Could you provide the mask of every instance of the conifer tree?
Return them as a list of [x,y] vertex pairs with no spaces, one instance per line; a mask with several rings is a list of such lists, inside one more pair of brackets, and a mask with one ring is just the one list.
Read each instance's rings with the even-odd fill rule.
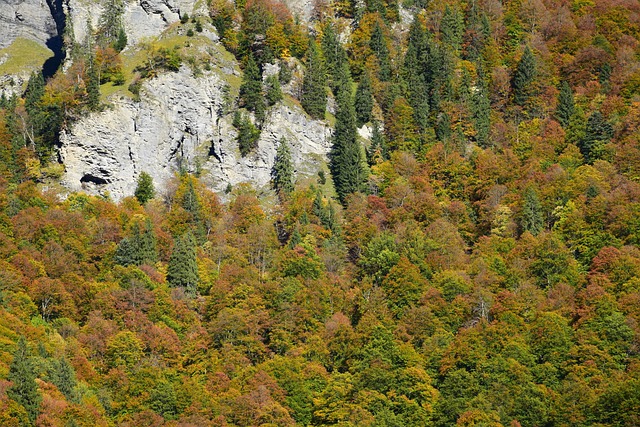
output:
[[332,23],[331,22],[325,25],[321,41],[322,52],[324,57],[324,63],[329,85],[334,92],[336,91],[340,71],[344,64],[349,62],[348,61],[347,53],[340,43]]
[[383,32],[379,22],[376,22],[369,41],[369,46],[377,58],[378,64],[378,78],[382,81],[389,81],[391,77],[391,66],[389,52]]
[[240,89],[240,97],[242,101],[242,105],[255,114],[256,121],[260,123],[264,120],[265,108],[266,110],[262,88],[262,74],[252,54],[249,54],[244,71],[242,82]]
[[522,215],[522,221],[521,225],[523,232],[526,231],[530,232],[534,236],[539,234],[543,228],[543,221],[542,208],[536,191],[533,187],[529,187],[525,190],[524,197],[524,201]]
[[145,223],[145,228],[141,232],[140,226],[137,222],[132,225],[131,231],[129,236],[122,239],[117,248],[114,257],[115,262],[123,266],[131,265],[156,264],[158,257],[156,243],[156,239],[151,222],[148,218]]
[[371,81],[368,71],[366,69],[362,75],[356,90],[355,99],[355,106],[357,121],[357,126],[359,127],[372,120],[372,111],[374,103],[373,92]]
[[103,12],[99,19],[98,30],[98,35],[99,43],[104,47],[117,45],[117,41],[122,28],[122,17],[125,10],[125,5],[123,0],[108,0],[105,5]]
[[559,122],[563,128],[567,128],[570,122],[571,118],[575,112],[575,105],[574,100],[573,93],[567,81],[562,81],[560,87],[560,91],[558,97],[558,102],[556,110],[556,117]]
[[303,81],[301,99],[301,104],[305,111],[314,119],[323,119],[325,114],[327,98],[326,89],[326,77],[320,53],[314,40],[311,40],[308,48],[306,69]]
[[426,35],[418,16],[415,16],[409,32],[409,38],[407,51],[405,55],[403,66],[403,78],[406,89],[406,98],[414,113],[414,121],[418,128],[422,141],[426,142],[427,136],[432,130],[429,118],[430,113],[429,98],[429,93],[430,89],[426,79],[427,68],[425,62],[427,56],[426,39]]
[[95,111],[99,110],[100,106],[100,79],[96,71],[96,67],[93,56],[92,54],[89,63],[87,88],[88,106],[91,111]]
[[489,136],[491,123],[490,118],[491,109],[488,88],[481,72],[478,72],[476,90],[473,95],[473,100],[472,107],[475,130],[476,130],[476,141],[479,146],[483,147],[487,147],[489,143]]
[[293,179],[293,175],[294,173],[289,146],[284,136],[281,140],[276,152],[275,162],[272,171],[272,182],[274,190],[281,195],[288,195],[294,190]]
[[45,92],[45,84],[43,75],[39,72],[33,72],[28,81],[24,94],[25,104],[25,108],[30,115],[37,114],[40,110],[39,103]]
[[155,190],[152,177],[147,173],[143,171],[139,176],[137,182],[137,186],[134,195],[139,202],[143,205],[155,197]]
[[36,377],[31,356],[24,337],[20,337],[17,344],[17,348],[14,354],[13,360],[9,368],[9,372],[6,378],[13,383],[7,390],[7,396],[21,405],[25,408],[32,424],[34,424],[37,417],[40,411],[40,406],[42,399],[35,381]]
[[266,92],[265,97],[268,105],[272,106],[283,99],[283,94],[281,88],[280,81],[276,75],[271,75],[266,78]]
[[601,159],[605,153],[605,146],[613,136],[613,129],[611,125],[605,121],[604,117],[600,111],[595,111],[588,119],[584,135],[578,143],[579,148],[584,157],[586,163],[591,164],[596,160]]
[[176,287],[181,287],[186,288],[188,294],[195,295],[199,280],[199,276],[196,255],[196,242],[193,233],[189,232],[181,237],[177,238],[174,248],[169,260],[167,271],[167,280],[170,285]]
[[532,87],[536,74],[536,68],[534,55],[530,48],[527,46],[524,51],[522,57],[517,66],[512,81],[512,85],[514,93],[514,102],[520,106],[524,106],[527,101],[533,92]]
[[237,140],[241,156],[246,157],[257,145],[260,135],[260,131],[251,121],[247,116],[236,110],[234,117],[233,124],[238,131]]
[[76,374],[73,367],[65,357],[61,357],[63,358],[56,360],[53,366],[52,379],[53,384],[55,384],[59,391],[70,401],[74,399],[74,391],[77,384]]
[[117,35],[115,42],[113,43],[113,47],[117,52],[121,52],[126,46],[128,42],[128,38],[126,34],[126,32],[123,26],[120,26]]
[[151,221],[148,217],[145,222],[145,226],[140,235],[139,240],[140,264],[148,264],[153,265],[158,261],[157,240]]
[[[351,90],[344,89],[338,92],[337,99],[336,120],[332,148],[330,154],[330,168],[339,200],[344,204],[348,195],[354,192],[364,191],[368,173],[364,159],[363,151],[357,140],[357,133],[355,111]],[[347,74],[342,77],[348,84],[351,77]],[[350,84],[342,86],[346,88],[351,88]],[[343,72],[348,73],[348,69]]]
[[461,47],[464,31],[464,19],[462,14],[457,7],[451,8],[447,5],[444,12],[440,27],[443,43],[449,47],[454,52],[459,52]]

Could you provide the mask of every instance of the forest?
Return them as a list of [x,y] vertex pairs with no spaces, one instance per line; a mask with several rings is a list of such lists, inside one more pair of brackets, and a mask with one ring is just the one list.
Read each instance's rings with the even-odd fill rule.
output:
[[[193,36],[205,19],[214,25],[225,48],[243,65],[242,84],[230,107],[242,155],[252,152],[269,108],[286,97],[300,105],[310,117],[331,123],[333,130],[328,172],[306,180],[295,176],[288,140],[280,140],[269,198],[246,183],[217,196],[194,175],[181,170],[163,192],[146,173],[140,175],[135,193],[117,203],[106,195],[64,194],[49,184],[64,172],[55,155],[59,133],[83,115],[109,107],[101,91],[107,85],[126,85],[120,55],[128,41],[120,20],[123,2],[112,0],[84,46],[65,40],[71,66],[47,80],[34,73],[22,96],[0,101],[0,426],[79,427],[303,426],[446,427],[637,426],[640,419],[640,3],[626,0],[364,0],[315,1],[311,23],[304,23],[276,0],[210,0],[208,16],[181,19]],[[156,49],[127,88],[136,97],[142,81],[181,67],[180,50]],[[281,89],[297,74],[301,84],[294,97]],[[263,76],[267,63],[279,65],[276,75]],[[367,142],[358,133],[363,126],[371,132]]]

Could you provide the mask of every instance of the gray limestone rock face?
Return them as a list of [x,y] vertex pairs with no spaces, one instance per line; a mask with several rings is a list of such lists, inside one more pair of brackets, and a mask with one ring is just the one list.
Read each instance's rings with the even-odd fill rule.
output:
[[31,39],[45,45],[48,39],[57,35],[57,28],[47,1],[43,0],[0,0],[0,49],[7,47],[18,37]]
[[212,73],[196,78],[186,66],[178,72],[164,74],[144,84],[139,103],[127,98],[112,101],[114,107],[80,120],[61,136],[62,145],[59,154],[67,170],[61,182],[71,190],[96,194],[108,192],[115,201],[133,194],[139,174],[144,171],[150,174],[160,192],[179,169],[200,173],[201,178],[215,191],[222,192],[227,186],[248,182],[258,189],[269,186],[278,141],[283,137],[287,138],[291,147],[294,166],[299,174],[310,175],[317,173],[329,150],[330,130],[324,123],[310,120],[298,107],[276,106],[269,113],[256,149],[246,157],[241,157],[236,140],[237,133],[231,124],[232,117],[221,115],[224,100],[222,90],[224,83],[217,74]]

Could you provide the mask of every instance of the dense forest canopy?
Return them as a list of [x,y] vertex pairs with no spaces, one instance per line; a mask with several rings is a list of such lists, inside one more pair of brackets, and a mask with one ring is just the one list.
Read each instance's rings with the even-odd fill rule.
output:
[[[164,189],[156,189],[149,174],[140,174],[136,193],[116,204],[107,196],[63,195],[44,186],[62,174],[54,156],[59,132],[87,113],[109,107],[101,88],[126,83],[120,52],[127,46],[120,1],[111,1],[85,45],[65,40],[72,63],[47,81],[34,73],[22,96],[0,101],[0,425],[5,426],[411,426],[635,426],[640,421],[640,5],[635,1],[583,0],[369,1],[315,1],[311,23],[302,23],[281,3],[270,0],[211,0],[210,15],[181,19],[192,35],[210,21],[244,70],[238,98],[227,106],[238,132],[238,148],[244,156],[253,150],[270,107],[283,100],[299,103],[309,116],[334,125],[328,171],[309,181],[296,178],[289,141],[279,140],[270,198],[247,185],[229,187],[225,202],[185,171]],[[184,60],[179,49],[150,47],[128,90],[136,97],[144,80],[179,68]],[[295,98],[280,89],[293,79],[299,80]],[[278,64],[278,73],[263,77],[266,64]]]

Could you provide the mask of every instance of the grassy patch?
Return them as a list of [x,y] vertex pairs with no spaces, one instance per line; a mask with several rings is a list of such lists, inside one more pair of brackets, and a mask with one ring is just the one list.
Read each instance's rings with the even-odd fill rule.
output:
[[0,68],[0,74],[17,74],[29,70],[33,70],[40,69],[46,60],[53,56],[53,52],[35,41],[23,38],[18,38],[9,46],[0,50],[0,58],[2,58]]
[[210,69],[217,74],[230,85],[231,93],[235,95],[240,85],[240,77],[223,71],[227,69],[233,69],[236,74],[239,70],[235,57],[221,45],[213,42],[203,35],[197,34],[192,37],[185,36],[187,26],[179,23],[174,23],[160,36],[130,48],[121,54],[125,83],[120,86],[114,86],[111,82],[101,86],[101,92],[103,101],[116,94],[132,97],[133,95],[128,89],[129,85],[133,82],[136,75],[135,68],[144,65],[152,52],[161,49],[177,49],[185,64],[197,69],[201,72],[206,69]]

